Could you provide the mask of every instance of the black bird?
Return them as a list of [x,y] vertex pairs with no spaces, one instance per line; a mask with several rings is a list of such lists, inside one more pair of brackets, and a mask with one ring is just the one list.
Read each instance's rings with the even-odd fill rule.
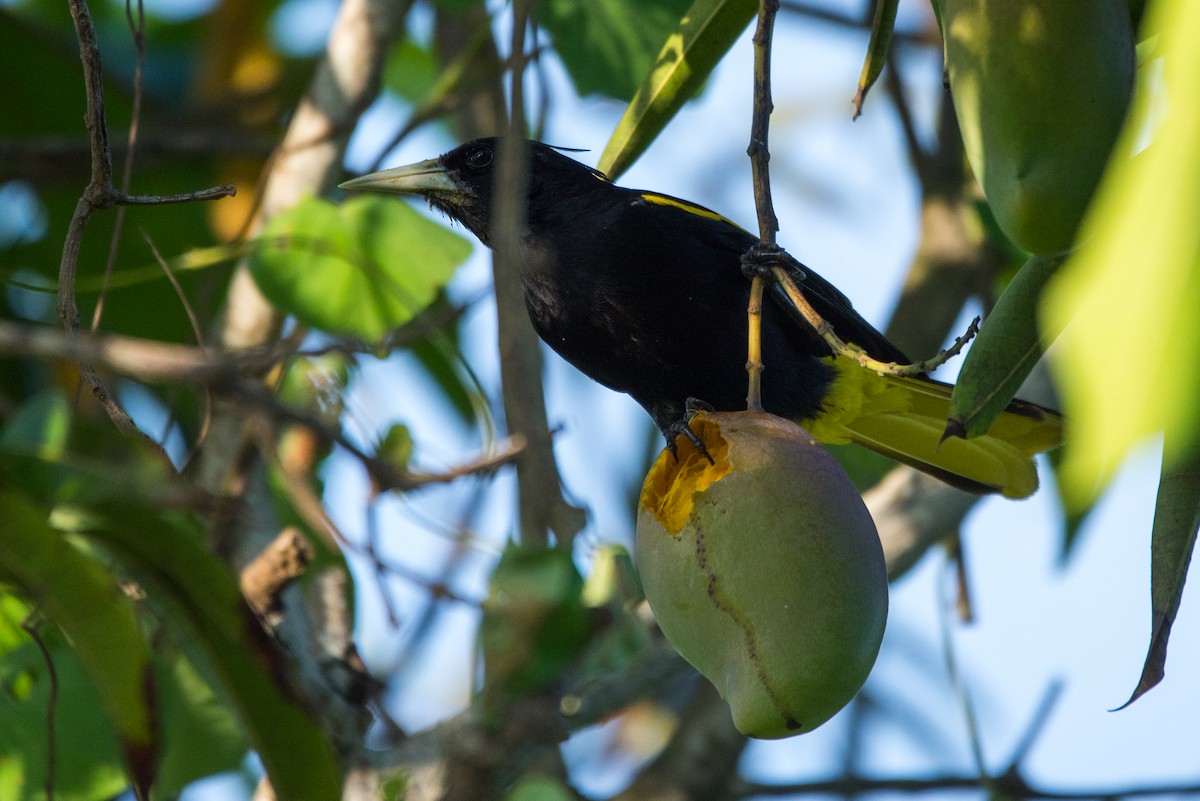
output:
[[[746,408],[746,314],[750,283],[742,271],[742,258],[759,239],[714,211],[667,195],[615,186],[603,175],[547,145],[531,141],[528,151],[528,201],[521,256],[524,297],[535,330],[550,347],[592,379],[635,398],[672,441],[691,397],[724,412]],[[798,421],[818,440],[828,443],[856,442],[968,490],[1026,497],[1038,487],[1033,456],[1061,442],[1061,418],[1055,413],[1021,401],[1014,402],[984,437],[943,440],[951,386],[925,378],[883,377],[845,358],[835,359],[828,345],[803,321],[781,292],[774,292],[775,303],[764,304],[762,402],[766,411]],[[438,158],[343,182],[342,188],[421,195],[490,246],[497,139],[480,139],[460,146]],[[854,310],[848,299],[825,279],[786,256],[805,297],[841,338],[884,362],[908,363],[906,356]]]

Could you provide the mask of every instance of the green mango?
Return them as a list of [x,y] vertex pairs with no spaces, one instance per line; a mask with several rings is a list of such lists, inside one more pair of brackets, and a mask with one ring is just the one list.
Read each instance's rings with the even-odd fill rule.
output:
[[940,6],[946,70],[968,159],[1002,230],[1014,244],[1031,253],[1051,255],[1070,249],[1081,221],[1110,156],[1126,115],[1134,84],[1136,62],[1134,33],[1126,0],[934,0]]
[[731,707],[734,723],[744,735],[777,739],[814,730],[846,705],[862,687],[876,659],[886,624],[889,582],[876,527],[849,477],[828,452],[793,422],[760,412],[698,414],[690,425],[709,451],[712,463],[681,437],[676,458],[664,450],[645,479],[639,505],[636,556],[645,594],[663,633],[680,654],[712,682]]

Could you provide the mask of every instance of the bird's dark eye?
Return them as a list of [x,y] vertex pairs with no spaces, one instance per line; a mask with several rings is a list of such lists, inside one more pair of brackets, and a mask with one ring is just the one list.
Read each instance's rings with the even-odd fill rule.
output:
[[493,151],[489,148],[481,147],[471,150],[466,156],[466,162],[469,167],[480,169],[489,166],[493,160]]

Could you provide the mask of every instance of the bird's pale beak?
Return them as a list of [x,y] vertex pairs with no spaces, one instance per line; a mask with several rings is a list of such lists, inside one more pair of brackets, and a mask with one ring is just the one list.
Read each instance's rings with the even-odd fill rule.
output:
[[463,194],[462,188],[454,182],[438,159],[432,159],[408,165],[371,173],[339,184],[340,188],[350,190],[363,190],[389,193],[459,195]]

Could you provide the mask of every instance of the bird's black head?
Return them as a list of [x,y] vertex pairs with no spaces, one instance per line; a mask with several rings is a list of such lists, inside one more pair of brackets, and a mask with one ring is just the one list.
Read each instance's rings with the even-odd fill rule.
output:
[[[463,144],[439,157],[407,166],[380,171],[341,184],[341,188],[421,195],[433,206],[463,224],[486,244],[490,244],[490,231],[495,192],[500,142],[498,138],[482,138]],[[526,165],[528,170],[527,211],[531,218],[545,214],[552,214],[561,199],[575,196],[597,185],[607,185],[607,179],[600,173],[566,156],[557,148],[538,142],[528,142]]]

